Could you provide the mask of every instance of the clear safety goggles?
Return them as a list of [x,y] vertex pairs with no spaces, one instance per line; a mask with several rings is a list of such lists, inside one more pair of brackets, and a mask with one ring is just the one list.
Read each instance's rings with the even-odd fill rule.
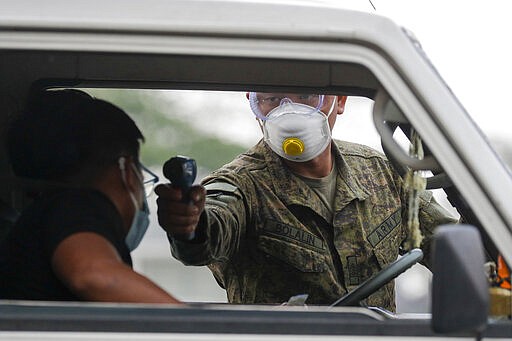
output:
[[256,117],[262,120],[267,120],[270,112],[276,108],[287,103],[296,103],[306,105],[311,107],[311,113],[317,112],[322,107],[324,100],[324,95],[314,94],[302,94],[280,93],[249,92],[250,107]]

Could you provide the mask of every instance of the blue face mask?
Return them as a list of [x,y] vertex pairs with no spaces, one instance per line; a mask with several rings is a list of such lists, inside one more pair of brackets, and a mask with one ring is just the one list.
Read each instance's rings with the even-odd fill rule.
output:
[[[149,208],[145,194],[144,196],[143,207],[140,209],[134,194],[129,190],[129,194],[135,208],[134,216],[128,233],[125,238],[125,243],[131,252],[137,248],[146,232],[149,225]],[[125,164],[126,160],[124,157],[119,157],[119,167],[121,171],[121,175],[124,183],[126,184]],[[137,171],[135,168],[132,163],[132,166],[137,175]],[[141,179],[141,184],[144,192],[143,182]]]
[[148,203],[145,197],[142,209],[136,211],[129,231],[125,239],[125,242],[129,250],[132,251],[137,248],[146,232],[149,225],[149,210]]

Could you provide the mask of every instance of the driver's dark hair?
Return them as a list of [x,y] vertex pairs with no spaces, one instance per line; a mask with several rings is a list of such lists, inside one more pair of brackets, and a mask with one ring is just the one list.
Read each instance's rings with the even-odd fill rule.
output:
[[125,112],[116,106],[103,100],[97,99],[80,90],[71,89],[42,91],[31,97],[26,108],[11,124],[7,133],[6,146],[13,170],[18,176],[41,180],[66,181],[70,179],[79,178],[91,180],[98,172],[115,162],[121,156],[131,156],[138,161],[139,143],[144,140],[143,135],[134,122]]

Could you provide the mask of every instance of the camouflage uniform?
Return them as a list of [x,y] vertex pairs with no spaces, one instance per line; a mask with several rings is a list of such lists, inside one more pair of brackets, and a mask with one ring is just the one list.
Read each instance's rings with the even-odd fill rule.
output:
[[[301,180],[290,172],[281,159],[261,141],[257,145],[203,180],[207,193],[205,213],[201,217],[199,229],[207,241],[194,243],[170,240],[173,255],[187,265],[208,265],[220,285],[226,289],[229,303],[280,303],[297,294],[309,294],[308,304],[330,304],[398,257],[401,244],[408,234],[405,224],[406,202],[401,179],[382,155],[370,148],[352,143],[335,141],[339,148],[333,148],[337,170],[337,188],[333,221],[327,221],[327,209],[312,190]],[[434,200],[429,191],[421,194],[420,213],[421,230],[426,237],[421,247],[427,252],[431,233],[438,224],[455,222]],[[390,283],[369,297],[367,304],[395,310],[394,284]]]

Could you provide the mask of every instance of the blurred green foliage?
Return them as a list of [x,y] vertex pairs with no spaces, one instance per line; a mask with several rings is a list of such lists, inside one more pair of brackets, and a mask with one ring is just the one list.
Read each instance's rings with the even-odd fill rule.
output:
[[[194,158],[199,166],[209,171],[216,169],[230,161],[237,155],[243,152],[246,148],[241,145],[230,143],[223,141],[211,133],[206,133],[195,128],[193,120],[186,120],[172,115],[175,110],[183,110],[172,97],[172,92],[163,100],[162,95],[148,90],[90,89],[82,89],[97,98],[106,100],[120,107],[131,116],[146,137],[141,149],[141,161],[149,167],[158,168],[170,157],[178,155],[184,155]],[[200,113],[190,113],[189,117],[200,119]]]

